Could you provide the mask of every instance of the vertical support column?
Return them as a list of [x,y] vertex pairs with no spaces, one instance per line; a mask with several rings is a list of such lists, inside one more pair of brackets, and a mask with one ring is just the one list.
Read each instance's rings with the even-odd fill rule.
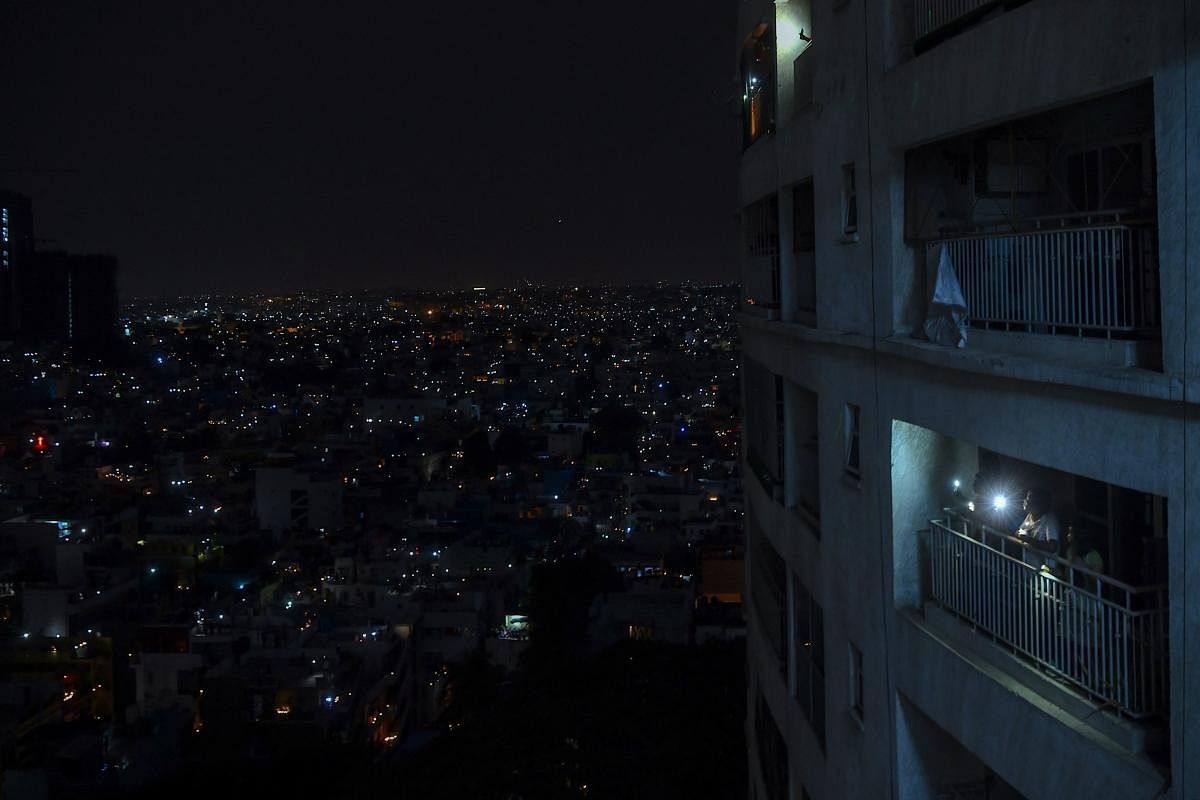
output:
[[784,504],[791,509],[799,503],[799,483],[807,477],[800,474],[799,444],[796,434],[798,430],[797,410],[799,403],[798,388],[793,382],[784,379],[784,429],[781,433],[784,437],[784,454],[785,474],[783,492]]
[[792,223],[794,211],[794,195],[790,188],[779,186],[777,190],[778,202],[778,226],[780,282],[780,317],[783,322],[795,322],[797,310],[797,275],[794,242],[794,227]]

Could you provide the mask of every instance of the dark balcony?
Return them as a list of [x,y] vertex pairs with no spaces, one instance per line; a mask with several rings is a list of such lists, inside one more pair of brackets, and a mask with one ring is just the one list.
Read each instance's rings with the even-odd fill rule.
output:
[[952,235],[929,242],[927,262],[937,263],[943,251],[949,259],[966,298],[970,324],[982,328],[1039,333],[1131,339],[1153,339],[1159,337],[1156,230],[1150,225],[1123,224],[1115,214],[1105,223],[1096,214],[1027,221],[1028,232],[984,232]]
[[743,274],[742,279],[743,307],[746,312],[774,319],[779,317],[781,295],[779,217],[778,197],[771,195],[745,207],[741,216],[743,247]]
[[[914,295],[929,301],[935,283],[948,265],[962,292],[968,325],[982,333],[966,336],[966,345],[1038,355],[1049,352],[1078,363],[1162,368],[1153,99],[1149,85],[1141,87],[944,140],[908,151],[906,169],[906,237],[914,246],[916,285]],[[1037,340],[1005,334],[1036,334]],[[1104,339],[1102,348],[1087,340]]]
[[1028,0],[913,0],[913,18],[914,50],[919,53],[966,30],[995,15],[1022,4]]

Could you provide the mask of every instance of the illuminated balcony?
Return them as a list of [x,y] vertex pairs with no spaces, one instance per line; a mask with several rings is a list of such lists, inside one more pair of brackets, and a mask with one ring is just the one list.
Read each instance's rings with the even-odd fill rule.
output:
[[1135,719],[1164,715],[1168,712],[1167,585],[1135,587],[1064,558],[1046,558],[1015,538],[948,508],[945,517],[930,521],[928,555],[929,599],[1040,668],[1064,680],[1097,703]]
[[[1005,714],[1035,714],[1028,702],[1053,711],[1043,721],[1067,719],[1086,726],[1095,740],[1106,739],[1147,764],[1169,760],[1170,693],[1168,551],[1168,497],[1153,493],[1153,480],[1138,490],[1017,458],[896,419],[892,424],[892,529],[913,532],[896,538],[894,571],[898,605],[914,622],[922,651],[914,677],[949,658],[967,666],[962,677],[996,689],[991,705],[1008,705],[1005,692],[1016,690],[1028,703],[1009,706]],[[922,707],[946,724],[948,719],[935,711],[940,697],[923,693],[928,686],[913,686]],[[1044,535],[1037,544],[1017,537],[1018,530],[1044,518]],[[967,730],[952,724],[948,729],[955,736],[969,735]]]

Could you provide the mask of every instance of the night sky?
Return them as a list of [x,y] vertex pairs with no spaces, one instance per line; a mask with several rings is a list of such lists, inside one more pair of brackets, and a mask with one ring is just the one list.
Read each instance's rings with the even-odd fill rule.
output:
[[307,2],[141,2],[110,0],[9,0],[0,10],[0,186],[31,195],[40,246],[113,253],[120,258],[122,298],[194,293],[494,285],[525,278],[552,283],[732,280],[737,275],[734,214],[737,141],[733,0],[688,4],[643,0],[591,3],[574,0]]

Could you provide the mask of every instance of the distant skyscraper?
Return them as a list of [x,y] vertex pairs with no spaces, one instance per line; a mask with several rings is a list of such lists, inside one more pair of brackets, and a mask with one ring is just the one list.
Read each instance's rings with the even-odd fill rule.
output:
[[13,339],[21,323],[20,292],[21,281],[28,277],[33,247],[31,204],[28,198],[12,192],[0,191],[0,340]]
[[54,251],[34,255],[32,275],[21,284],[20,300],[22,317],[19,333],[19,340],[38,343],[57,342],[72,345],[78,354],[98,355],[110,347],[117,335],[118,306],[116,284],[117,262],[114,257],[105,255],[80,255]]

